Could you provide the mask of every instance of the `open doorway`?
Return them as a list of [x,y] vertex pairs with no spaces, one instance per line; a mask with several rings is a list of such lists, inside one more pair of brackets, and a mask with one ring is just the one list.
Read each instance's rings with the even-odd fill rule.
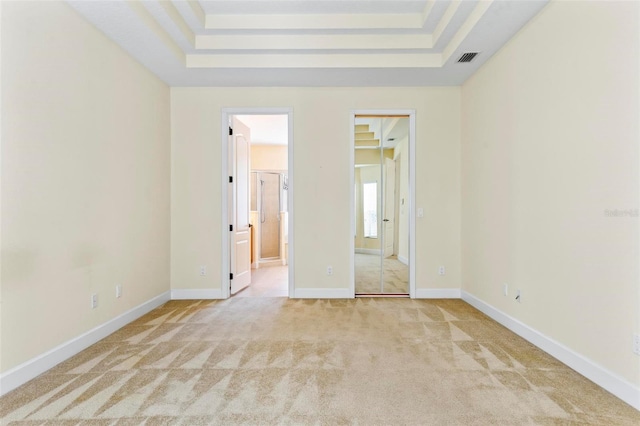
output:
[[266,113],[248,112],[228,115],[229,131],[228,167],[229,171],[228,212],[230,236],[229,241],[229,295],[236,297],[287,297],[290,293],[290,206],[291,190],[289,168],[290,114]]

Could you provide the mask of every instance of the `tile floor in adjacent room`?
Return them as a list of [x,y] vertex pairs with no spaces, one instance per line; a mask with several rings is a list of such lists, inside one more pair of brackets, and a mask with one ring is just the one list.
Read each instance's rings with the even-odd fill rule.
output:
[[232,297],[289,297],[288,280],[288,265],[266,264],[256,269],[252,269],[252,284],[238,293]]

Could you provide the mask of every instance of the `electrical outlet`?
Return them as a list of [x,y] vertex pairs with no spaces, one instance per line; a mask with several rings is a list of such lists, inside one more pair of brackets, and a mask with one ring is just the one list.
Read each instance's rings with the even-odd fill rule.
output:
[[207,270],[206,266],[202,265],[204,266],[200,266],[200,276],[206,276],[207,272]]
[[115,288],[115,296],[116,298],[120,298],[122,294],[122,285],[117,284]]
[[634,334],[633,339],[633,352],[638,355],[640,355],[640,334]]
[[97,308],[98,304],[98,295],[99,294],[95,293],[91,295],[91,308],[93,309]]
[[503,285],[503,292],[504,296],[508,296],[508,285],[509,284],[505,283]]
[[519,303],[521,303],[522,299],[521,290],[519,289],[518,288],[515,300]]
[[441,275],[445,275],[445,266],[440,266],[438,270],[438,274]]
[[330,276],[331,275],[333,275],[333,267],[331,266],[327,266],[326,270],[326,274]]

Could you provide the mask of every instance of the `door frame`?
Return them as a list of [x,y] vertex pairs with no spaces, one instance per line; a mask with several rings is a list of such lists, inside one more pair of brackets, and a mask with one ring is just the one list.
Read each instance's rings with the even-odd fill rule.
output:
[[415,234],[416,213],[415,204],[415,154],[416,122],[416,111],[412,109],[380,109],[362,110],[352,110],[350,114],[350,151],[349,155],[350,161],[350,220],[351,224],[350,241],[350,296],[355,299],[355,243],[356,227],[355,216],[356,212],[355,199],[355,118],[360,115],[377,116],[401,115],[409,117],[409,140],[408,144],[409,152],[408,164],[409,180],[408,197],[409,225],[409,294],[410,298],[416,298],[415,281],[415,245],[416,241]]
[[287,107],[261,108],[245,107],[247,108],[222,108],[221,115],[220,143],[221,147],[221,204],[222,246],[221,293],[224,299],[230,298],[230,248],[228,206],[229,182],[229,172],[228,161],[229,157],[228,140],[228,130],[231,116],[238,115],[288,115],[288,192],[287,196],[288,222],[288,287],[289,299],[293,296],[295,287],[294,278],[294,222],[295,216],[293,212],[294,208],[294,194],[293,141],[293,108]]

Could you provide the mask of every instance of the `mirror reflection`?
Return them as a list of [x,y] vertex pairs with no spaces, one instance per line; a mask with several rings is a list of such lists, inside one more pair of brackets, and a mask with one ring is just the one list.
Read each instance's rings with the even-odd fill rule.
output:
[[408,166],[409,116],[356,116],[355,125],[355,253],[355,292],[359,295],[373,294],[404,295],[409,294],[409,213],[408,209],[409,181]]

